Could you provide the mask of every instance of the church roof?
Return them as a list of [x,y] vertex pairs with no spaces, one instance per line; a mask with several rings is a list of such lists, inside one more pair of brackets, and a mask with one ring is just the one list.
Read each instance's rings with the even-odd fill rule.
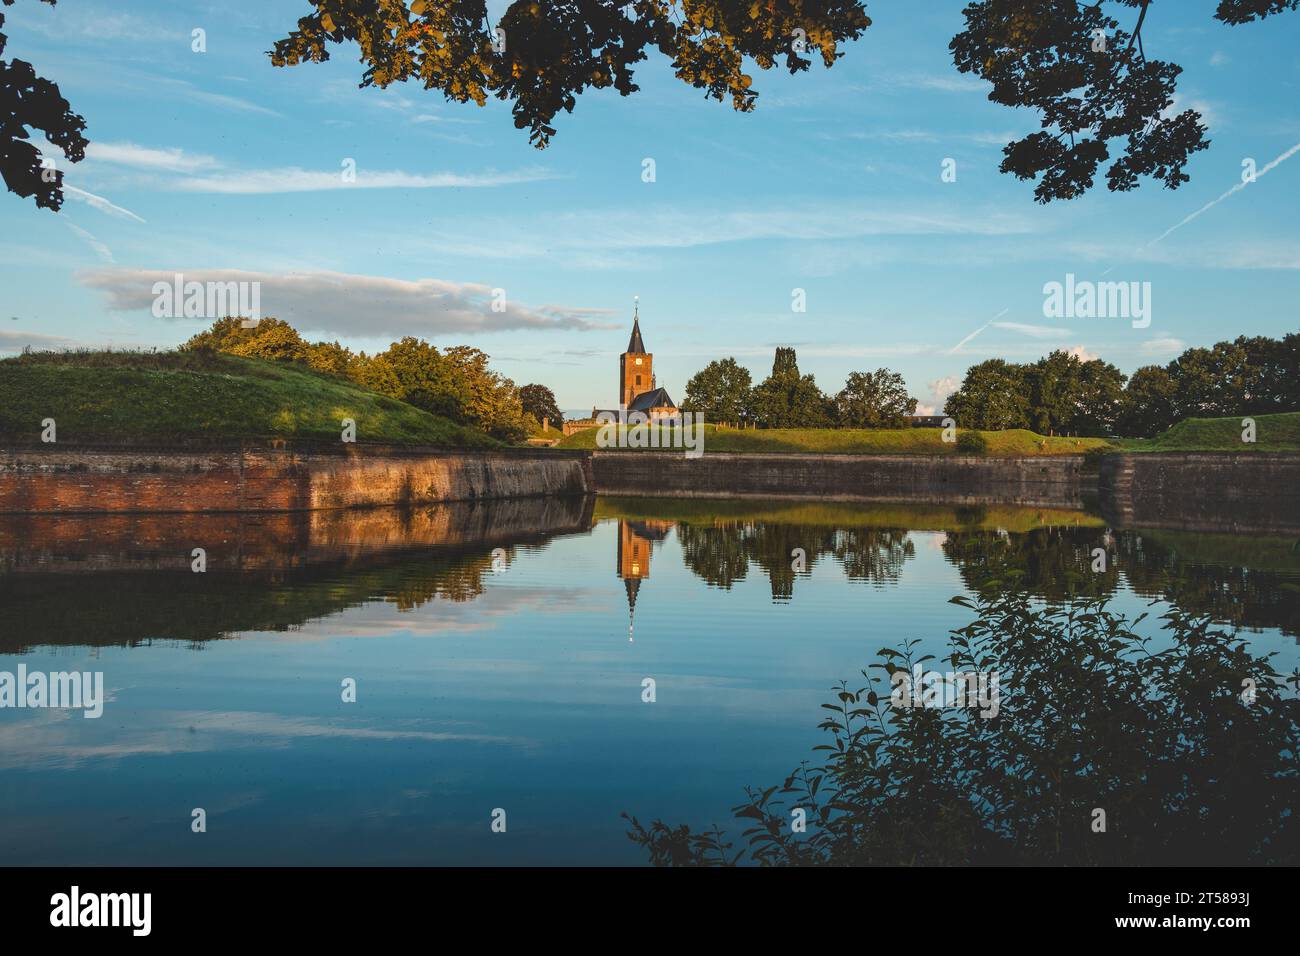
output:
[[664,388],[660,387],[648,392],[637,395],[628,406],[628,411],[635,411],[646,412],[652,408],[663,407],[677,407]]
[[628,347],[625,354],[646,354],[646,352],[639,327],[639,319],[634,319],[634,326],[631,335]]

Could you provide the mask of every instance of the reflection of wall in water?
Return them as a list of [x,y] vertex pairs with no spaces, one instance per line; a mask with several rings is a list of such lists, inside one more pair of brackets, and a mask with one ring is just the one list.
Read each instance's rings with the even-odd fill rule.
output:
[[649,577],[651,552],[654,543],[663,540],[675,524],[670,521],[632,521],[620,519],[617,538],[616,571],[618,577],[624,580],[629,608],[629,642],[633,641],[633,617],[641,580]]

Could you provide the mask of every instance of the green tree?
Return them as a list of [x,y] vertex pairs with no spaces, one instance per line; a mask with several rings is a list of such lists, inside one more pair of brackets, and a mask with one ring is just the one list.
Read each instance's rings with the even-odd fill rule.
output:
[[551,0],[518,0],[509,4],[497,25],[489,22],[486,0],[356,2],[352,0],[311,0],[313,8],[286,38],[276,41],[270,55],[275,67],[328,60],[330,43],[356,42],[365,68],[360,85],[386,87],[392,82],[412,79],[456,102],[484,105],[490,95],[512,103],[515,127],[528,130],[531,142],[543,149],[556,131],[551,124],[561,110],[572,112],[583,90],[613,88],[625,96],[637,91],[633,67],[655,51],[668,59],[676,77],[721,102],[729,98],[737,111],[753,110],[757,96],[748,64],[767,71],[780,63],[792,74],[809,69],[814,54],[829,68],[841,56],[840,45],[861,35],[870,24],[860,0],[782,0],[776,3],[738,3],[733,0],[607,0],[568,4]]
[[1025,367],[999,359],[991,359],[973,366],[968,370],[961,386],[946,399],[945,411],[961,428],[995,430],[1029,427],[1029,410]]
[[1098,435],[1113,433],[1119,416],[1125,378],[1118,368],[1099,359],[1085,361],[1065,351],[1057,350],[1025,369],[1025,379],[1029,390],[1028,417],[1029,427],[1041,434],[1064,433]]
[[[38,75],[30,63],[17,59],[11,61],[0,59],[0,173],[8,190],[24,198],[33,197],[38,208],[60,209],[63,201],[63,171],[43,162],[40,150],[30,142],[30,130],[40,130],[46,140],[62,152],[67,161],[74,163],[83,160],[88,142],[81,132],[87,127],[84,119],[73,111],[55,83]],[[0,54],[4,53],[8,37],[0,31]],[[5,15],[0,12],[0,29],[5,25]],[[2,0],[4,6],[12,6],[15,0]],[[57,0],[42,0],[53,8]]]
[[[768,71],[779,63],[792,74],[808,70],[815,55],[831,68],[847,42],[859,38],[871,24],[861,0],[774,0],[754,3],[725,0],[609,0],[513,0],[495,26],[489,21],[486,0],[376,0],[310,0],[311,9],[269,53],[273,66],[328,61],[333,43],[357,43],[364,68],[361,86],[383,86],[411,79],[455,102],[484,105],[490,95],[512,103],[515,124],[541,149],[556,131],[552,123],[561,110],[572,112],[584,90],[614,88],[624,97],[638,91],[632,68],[655,50],[665,58],[678,79],[741,111],[751,111],[758,101],[749,64]],[[1200,116],[1194,109],[1173,113],[1179,65],[1146,57],[1142,32],[1155,0],[973,0],[965,6],[965,28],[949,43],[956,69],[990,82],[992,102],[1037,112],[1043,129],[1005,146],[1001,171],[1036,183],[1037,201],[1074,198],[1087,190],[1115,147],[1123,150],[1104,173],[1110,190],[1131,190],[1146,176],[1174,189],[1188,178],[1184,170],[1190,155],[1208,146]],[[1300,7],[1300,0],[1220,0],[1214,17],[1234,26]],[[1179,9],[1172,1],[1159,10]]]
[[306,362],[308,353],[308,345],[293,327],[279,320],[269,319],[261,321],[252,331],[256,334],[251,337],[234,343],[224,350],[238,356],[267,359],[273,361]]
[[1129,380],[1124,394],[1118,430],[1119,434],[1129,437],[1151,437],[1177,423],[1177,386],[1168,369],[1158,366],[1143,366],[1135,371]]
[[751,395],[751,375],[749,370],[738,364],[733,357],[711,362],[688,380],[683,408],[692,412],[703,413],[708,421],[724,423],[731,422],[739,423],[749,418]]
[[901,428],[909,425],[908,416],[915,414],[918,401],[908,395],[906,383],[900,374],[881,367],[872,373],[853,372],[848,375],[845,386],[834,399],[836,422],[843,427],[866,428]]
[[1247,402],[1247,388],[1250,377],[1247,349],[1233,342],[1220,342],[1209,348],[1192,348],[1185,351],[1171,364],[1170,372],[1177,383],[1177,409],[1180,418],[1195,417],[1210,417],[1239,414]]
[[792,348],[777,348],[772,371],[768,378],[753,389],[751,400],[752,417],[761,425],[768,428],[812,428],[827,427],[831,423],[829,401],[816,385],[813,375],[801,375],[797,365],[796,351]]
[[307,365],[313,369],[346,378],[353,379],[358,369],[359,357],[335,340],[334,342],[319,342],[308,345],[304,359]]
[[226,317],[216,320],[210,328],[193,336],[180,347],[185,350],[210,349],[242,356],[282,361],[307,361],[308,346],[292,326],[280,319],[267,316],[253,325],[245,326],[245,320],[239,317]]
[[552,390],[541,384],[529,384],[519,388],[519,397],[523,410],[540,424],[546,418],[551,428],[562,429],[564,421]]

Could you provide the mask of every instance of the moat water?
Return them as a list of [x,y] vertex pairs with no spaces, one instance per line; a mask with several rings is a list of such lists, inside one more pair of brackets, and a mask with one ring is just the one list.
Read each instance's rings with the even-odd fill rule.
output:
[[[1300,663],[1300,546],[1285,538],[1110,529],[1094,514],[1035,509],[598,499],[290,516],[0,518],[0,673],[102,672],[103,716],[88,719],[74,708],[0,707],[0,856],[10,865],[644,864],[620,814],[741,830],[731,813],[747,787],[776,784],[825,740],[817,726],[837,680],[857,678],[879,650],[913,638],[935,655],[972,613],[948,598],[972,593],[973,577],[991,562],[1017,569],[1039,602],[1061,601],[1081,592],[1109,595],[1116,611],[1155,612],[1145,625],[1159,644],[1158,612],[1176,606],[1240,628],[1246,644],[1288,674]],[[202,808],[206,832],[194,832],[194,810]]]

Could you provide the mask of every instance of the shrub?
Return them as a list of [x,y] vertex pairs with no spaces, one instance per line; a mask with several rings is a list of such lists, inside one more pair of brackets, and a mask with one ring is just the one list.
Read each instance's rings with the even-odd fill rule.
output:
[[986,454],[988,450],[988,443],[983,434],[977,431],[967,431],[960,432],[957,439],[957,449],[964,454],[979,455]]
[[[718,827],[701,831],[656,821],[646,827],[629,815],[630,836],[659,865],[1158,865],[1295,864],[1300,861],[1300,818],[1291,810],[1300,774],[1294,755],[1300,726],[1300,704],[1266,655],[1255,655],[1238,635],[1176,608],[1162,615],[1168,640],[1154,650],[1134,629],[1147,615],[1132,620],[1109,611],[1104,600],[1084,599],[1039,606],[1012,572],[979,585],[980,597],[951,600],[976,612],[973,622],[950,632],[947,650],[929,669],[999,675],[998,707],[989,717],[972,707],[892,706],[893,676],[935,658],[915,655],[917,640],[877,651],[877,661],[862,672],[867,686],[838,685],[820,727],[832,736],[818,758],[767,789],[750,788],[733,814],[747,823],[740,851]],[[792,832],[792,809],[806,813],[806,833]],[[1096,807],[1110,817],[1105,833],[1094,832]],[[1241,696],[1245,686],[1256,688],[1250,701]]]

